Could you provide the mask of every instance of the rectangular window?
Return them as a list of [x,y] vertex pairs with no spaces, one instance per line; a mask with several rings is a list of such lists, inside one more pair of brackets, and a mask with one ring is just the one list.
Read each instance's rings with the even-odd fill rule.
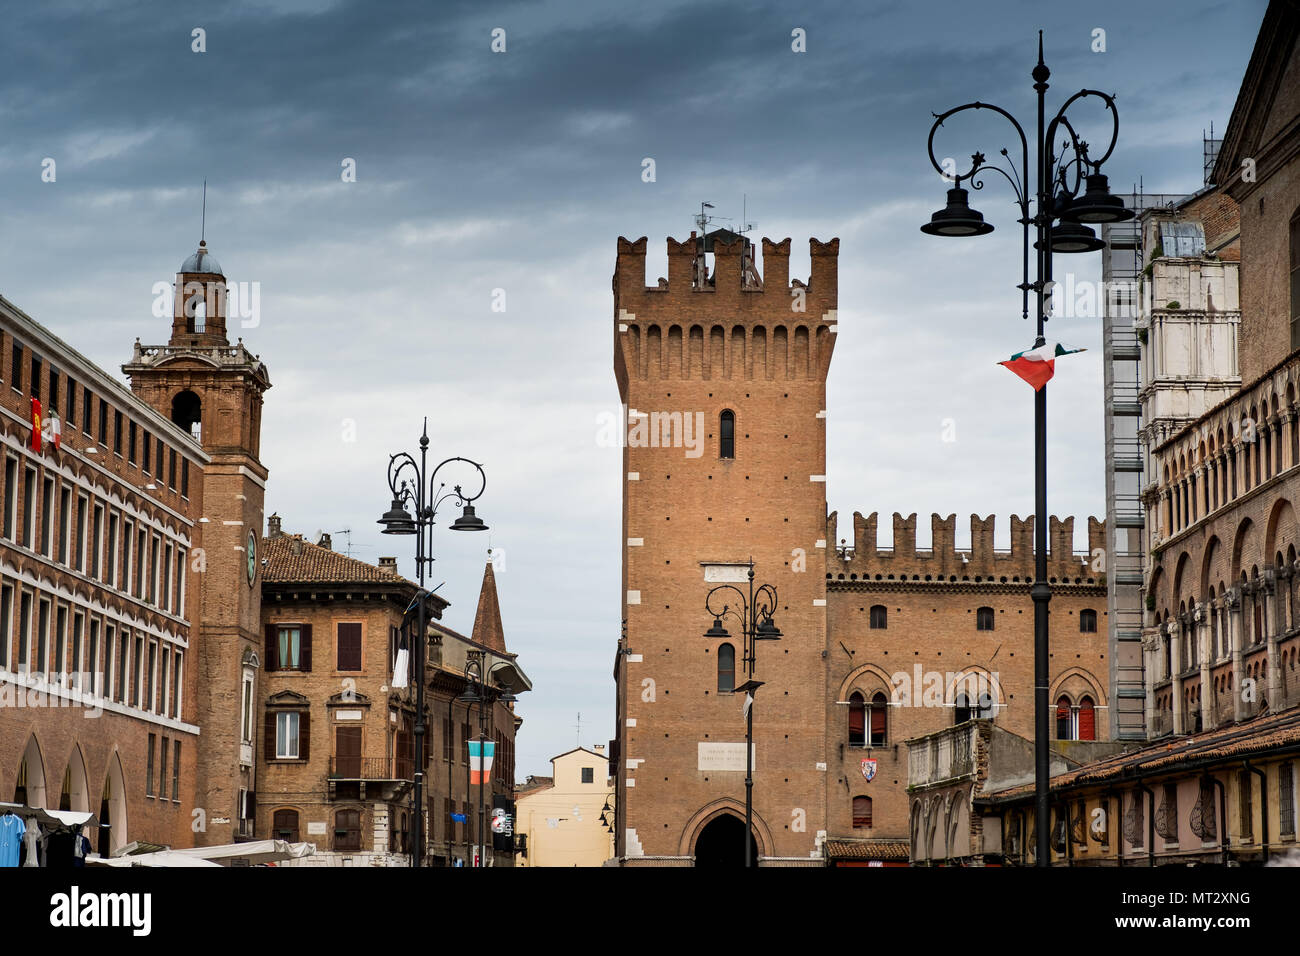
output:
[[39,603],[37,635],[37,653],[34,668],[38,673],[47,674],[49,663],[49,653],[50,603],[42,599]]
[[165,798],[167,791],[167,777],[169,749],[170,739],[166,736],[161,737],[160,760],[159,785],[159,795]]
[[173,609],[171,590],[171,574],[173,546],[169,541],[165,546],[162,567],[162,573],[161,606],[163,610],[169,611]]
[[59,509],[59,562],[66,566],[68,562],[69,538],[69,525],[71,514],[71,491],[67,486],[60,488]]
[[31,363],[31,395],[39,401],[42,396],[41,383],[42,385],[42,363],[39,357],[33,353]]
[[175,449],[169,449],[168,456],[168,487],[175,491],[176,486],[177,470],[177,458]]
[[165,716],[172,717],[170,688],[171,676],[171,649],[165,642],[162,646],[161,664],[159,672],[160,706],[160,712]]
[[137,441],[137,425],[135,421],[131,420],[128,426],[127,457],[130,464],[134,465],[137,461],[137,455],[136,451]]
[[1279,765],[1279,809],[1280,831],[1283,836],[1294,838],[1295,832],[1295,793],[1293,764],[1287,760]]
[[164,444],[163,440],[160,436],[157,440],[156,457],[156,475],[161,478],[164,465]]
[[42,496],[40,549],[41,553],[48,557],[53,557],[53,543],[52,539],[54,495],[54,481],[47,477],[42,481]]
[[123,413],[119,410],[114,410],[114,428],[113,439],[114,453],[120,457],[123,453]]
[[65,668],[71,671],[73,663],[70,659],[65,659],[68,639],[68,612],[65,606],[60,605],[56,607],[55,618],[55,628],[54,661],[52,679],[64,684],[66,676]]
[[30,593],[23,591],[20,597],[20,616],[18,640],[19,644],[18,657],[18,671],[22,673],[29,673],[31,669],[30,657],[31,635],[31,606],[32,598]]
[[34,468],[25,468],[23,495],[23,519],[19,544],[25,547],[35,547],[35,526],[36,504],[37,474]]
[[146,795],[151,797],[154,796],[154,783],[156,735],[151,733],[148,736],[147,771],[146,776]]
[[82,415],[82,432],[89,437],[92,433],[92,404],[94,396],[87,388],[83,388]]
[[142,472],[151,473],[151,450],[152,446],[151,439],[149,432],[147,430],[143,432],[142,451]]
[[84,570],[85,562],[86,518],[88,502],[84,496],[78,496],[75,530],[74,557],[74,566],[79,571]]
[[143,708],[148,711],[156,711],[155,684],[158,644],[152,640],[148,642],[147,655],[147,667],[145,679],[145,690]]
[[109,513],[107,546],[104,581],[110,586],[114,586],[117,580],[118,544],[118,534],[119,518],[116,513]]
[[172,797],[173,802],[179,802],[179,769],[181,761],[181,742],[179,738],[173,741],[172,787]]
[[142,528],[139,532],[137,538],[136,563],[136,579],[134,593],[135,597],[142,599],[144,595],[147,578],[147,570],[146,566],[148,550],[148,532]]
[[7,457],[5,463],[5,495],[3,529],[3,536],[11,542],[14,538],[17,506],[17,463],[15,459]]
[[253,717],[252,713],[253,695],[253,678],[246,674],[243,679],[242,686],[241,715],[241,740],[245,743],[251,743],[253,739]]
[[299,752],[299,714],[292,712],[283,712],[276,715],[276,759],[297,759]]
[[150,562],[148,584],[148,602],[157,605],[157,588],[159,556],[159,540],[156,535],[151,537],[150,546]]
[[594,767],[583,767],[581,770],[581,782],[584,784],[592,784],[594,781]]
[[131,577],[133,564],[132,559],[132,550],[134,523],[128,518],[124,518],[123,525],[123,551],[117,584],[118,589],[125,592],[129,592],[131,585]]
[[189,483],[189,463],[188,459],[182,459],[181,470],[181,496],[188,499]]
[[362,625],[358,623],[339,623],[337,627],[337,671],[362,671]]
[[49,374],[49,396],[47,406],[47,410],[51,413],[57,413],[59,394],[59,373],[57,369],[51,367]]
[[131,693],[130,701],[132,706],[139,706],[141,702],[141,694],[143,647],[143,638],[137,637],[133,641]]
[[102,675],[103,671],[100,660],[100,623],[98,619],[92,618],[90,622],[89,634],[87,670],[90,676],[89,687],[90,692],[97,696],[101,694],[103,686]]
[[77,382],[70,377],[67,379],[66,400],[66,404],[64,416],[70,427],[75,427],[75,415],[74,417]]
[[101,447],[107,448],[108,434],[108,405],[101,399],[99,405],[98,440]]
[[23,346],[16,340],[13,341],[11,354],[12,360],[12,388],[16,391],[22,392],[22,378]]
[[300,668],[301,636],[300,628],[296,625],[278,628],[278,648],[279,652],[278,669],[296,670]]
[[178,548],[176,559],[176,572],[175,576],[177,596],[175,613],[179,616],[183,617],[185,613],[185,553],[183,548]]
[[10,648],[13,635],[12,607],[13,589],[11,585],[2,585],[0,589],[0,668],[8,669],[10,665]]
[[125,704],[128,700],[128,664],[130,640],[128,631],[124,630],[120,634],[117,653],[117,685],[115,689],[115,700]]
[[96,502],[93,509],[91,541],[91,576],[98,580],[102,578],[102,550],[104,507]]
[[72,638],[72,661],[69,669],[72,676],[72,683],[80,689],[92,683],[82,679],[86,671],[94,669],[83,664],[82,655],[82,649],[84,618],[82,613],[78,612],[73,615]]
[[172,714],[178,719],[182,719],[183,689],[183,651],[177,649],[174,653],[172,662],[173,676],[171,693],[172,699]]

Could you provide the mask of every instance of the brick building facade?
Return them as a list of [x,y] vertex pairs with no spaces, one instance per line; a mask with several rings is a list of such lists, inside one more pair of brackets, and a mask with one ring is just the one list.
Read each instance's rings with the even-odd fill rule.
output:
[[[624,451],[623,602],[626,629],[616,654],[617,734],[610,751],[617,805],[616,856],[625,865],[699,865],[740,861],[743,842],[745,727],[741,699],[731,691],[745,679],[740,626],[728,617],[731,638],[706,640],[705,594],[719,583],[744,583],[752,559],[757,582],[775,585],[780,599],[773,616],[784,637],[760,646],[754,707],[754,844],[762,865],[896,862],[906,851],[909,824],[904,739],[989,711],[1000,724],[1032,727],[1032,522],[1012,518],[1012,552],[994,551],[992,519],[972,519],[972,548],[955,549],[955,518],[933,518],[933,549],[917,551],[914,518],[895,516],[893,549],[876,549],[876,518],[854,517],[854,545],[836,549],[837,518],[826,514],[826,378],[837,332],[837,241],[810,240],[812,271],[808,282],[789,278],[789,241],[763,241],[762,275],[748,239],[720,233],[668,243],[669,277],[645,286],[645,242],[620,238],[614,282],[614,367],[628,422]],[[1072,554],[1073,519],[1052,520],[1053,700],[1061,703],[1061,733],[1096,737],[1108,734],[1104,578],[1088,557]],[[1104,546],[1103,526],[1089,526],[1090,549]]]

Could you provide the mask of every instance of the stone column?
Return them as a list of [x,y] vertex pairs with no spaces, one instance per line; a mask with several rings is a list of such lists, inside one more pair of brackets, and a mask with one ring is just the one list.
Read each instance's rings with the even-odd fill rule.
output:
[[1172,730],[1176,736],[1185,733],[1185,722],[1182,680],[1180,675],[1184,665],[1182,659],[1182,640],[1183,630],[1187,625],[1178,618],[1168,623],[1168,639],[1170,643],[1170,670],[1171,686]]
[[[1281,618],[1275,613],[1275,623],[1265,631],[1267,645],[1266,656],[1268,672],[1267,677],[1267,695],[1270,711],[1275,712],[1282,707],[1284,700],[1282,679],[1284,675],[1280,664],[1279,640],[1284,634]],[[1276,569],[1266,566],[1264,573],[1264,588],[1271,598],[1266,604],[1276,604],[1277,596],[1278,573]]]
[[1212,710],[1213,696],[1211,685],[1210,667],[1212,655],[1211,641],[1212,631],[1210,623],[1213,611],[1211,602],[1205,602],[1195,606],[1194,612],[1197,622],[1198,655],[1200,676],[1200,703],[1201,725],[1204,730],[1213,727],[1213,717]]
[[1233,693],[1233,704],[1234,720],[1241,721],[1245,716],[1245,707],[1242,695],[1243,661],[1242,644],[1243,638],[1241,593],[1239,588],[1234,588],[1227,591],[1224,597],[1227,609],[1227,619],[1229,623],[1229,644],[1231,652],[1232,670],[1231,692]]

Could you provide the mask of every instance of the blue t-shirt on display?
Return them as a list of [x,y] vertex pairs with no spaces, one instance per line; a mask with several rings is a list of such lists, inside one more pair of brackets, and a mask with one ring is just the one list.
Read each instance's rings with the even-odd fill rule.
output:
[[0,817],[0,868],[11,867],[17,867],[19,860],[19,852],[22,840],[26,827],[21,818],[11,813]]

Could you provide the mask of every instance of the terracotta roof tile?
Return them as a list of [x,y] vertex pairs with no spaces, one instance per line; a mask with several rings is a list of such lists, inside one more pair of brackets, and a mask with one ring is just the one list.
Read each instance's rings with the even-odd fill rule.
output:
[[306,541],[301,535],[284,534],[274,538],[263,538],[261,545],[262,555],[266,562],[262,570],[264,583],[376,583],[401,584],[416,587],[414,583],[394,573]]
[[909,844],[907,840],[878,839],[857,840],[843,839],[827,839],[823,848],[828,859],[893,860],[909,860]]

